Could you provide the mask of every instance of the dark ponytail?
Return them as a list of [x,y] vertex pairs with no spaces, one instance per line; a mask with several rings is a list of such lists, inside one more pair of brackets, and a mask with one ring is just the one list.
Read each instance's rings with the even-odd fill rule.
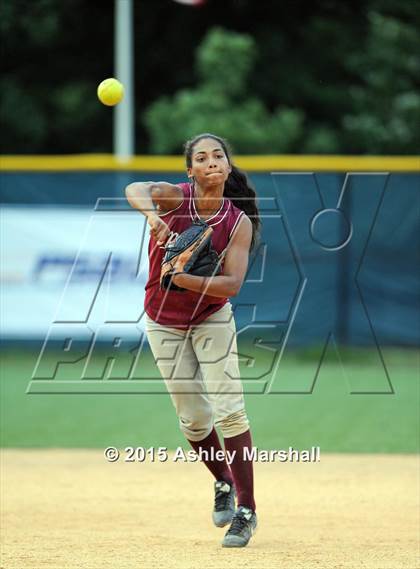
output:
[[192,164],[192,155],[195,144],[201,140],[207,138],[213,139],[220,143],[232,168],[224,187],[224,196],[228,198],[237,208],[245,212],[252,224],[252,237],[250,251],[254,248],[258,241],[261,223],[259,212],[257,205],[257,198],[255,190],[250,183],[246,174],[232,163],[231,156],[231,152],[228,143],[223,139],[215,135],[208,133],[203,133],[186,142],[185,147],[185,156],[187,168],[190,168]]

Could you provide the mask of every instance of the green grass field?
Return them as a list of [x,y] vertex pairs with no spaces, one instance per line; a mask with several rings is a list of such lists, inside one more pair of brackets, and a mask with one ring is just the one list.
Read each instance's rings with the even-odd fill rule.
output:
[[[281,449],[291,446],[298,449],[320,446],[322,452],[376,452],[411,453],[419,451],[419,371],[417,355],[414,351],[393,348],[382,351],[395,394],[352,394],[333,351],[328,351],[312,394],[246,394],[247,410],[252,426],[254,443],[261,448]],[[151,395],[143,393],[121,394],[104,393],[88,394],[28,394],[27,389],[38,354],[32,350],[7,349],[2,351],[1,384],[1,417],[2,447],[89,447],[164,446],[170,449],[184,443],[169,396],[165,393]],[[347,374],[352,380],[383,384],[383,370],[378,367],[376,358],[367,350],[351,350],[346,361]],[[289,382],[298,377],[308,368],[313,369],[312,352],[306,351],[289,360],[282,372]],[[150,354],[146,354],[143,365],[155,374],[155,367]],[[76,370],[67,369],[67,378]],[[265,367],[260,357],[258,366]]]

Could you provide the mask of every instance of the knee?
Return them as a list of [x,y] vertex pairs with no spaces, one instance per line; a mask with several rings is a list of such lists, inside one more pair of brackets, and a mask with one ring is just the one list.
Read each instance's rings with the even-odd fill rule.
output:
[[207,437],[213,429],[213,418],[211,413],[202,412],[202,413],[189,417],[179,416],[179,422],[180,428],[188,440],[195,441],[200,441]]
[[249,430],[249,423],[245,409],[241,409],[241,410],[230,414],[227,416],[217,419],[216,426],[220,428],[224,437],[233,437],[241,434]]

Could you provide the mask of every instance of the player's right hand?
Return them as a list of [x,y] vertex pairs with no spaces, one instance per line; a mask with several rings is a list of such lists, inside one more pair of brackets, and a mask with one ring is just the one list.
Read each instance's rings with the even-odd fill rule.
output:
[[158,245],[162,245],[167,239],[169,235],[170,231],[168,226],[157,214],[153,213],[147,217],[147,221],[150,227],[150,236],[156,240]]

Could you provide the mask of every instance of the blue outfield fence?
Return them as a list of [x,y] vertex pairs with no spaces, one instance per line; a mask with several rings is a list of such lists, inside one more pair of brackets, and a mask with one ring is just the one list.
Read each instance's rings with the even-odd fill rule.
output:
[[[323,345],[331,333],[338,343],[348,345],[418,345],[420,337],[419,323],[420,293],[419,200],[420,172],[277,172],[250,172],[250,178],[257,191],[262,220],[261,242],[251,256],[247,278],[239,295],[232,299],[238,328],[244,334],[277,344],[287,341],[290,346]],[[147,269],[147,229],[143,216],[130,209],[124,199],[124,187],[132,181],[165,180],[175,183],[186,180],[180,171],[87,171],[35,172],[2,170],[0,196],[2,204],[2,295],[3,299],[2,338],[15,340],[44,338],[52,322],[57,318],[76,333],[84,325],[101,326],[106,319],[126,323],[126,334],[133,335],[136,329],[142,330],[141,313]]]

